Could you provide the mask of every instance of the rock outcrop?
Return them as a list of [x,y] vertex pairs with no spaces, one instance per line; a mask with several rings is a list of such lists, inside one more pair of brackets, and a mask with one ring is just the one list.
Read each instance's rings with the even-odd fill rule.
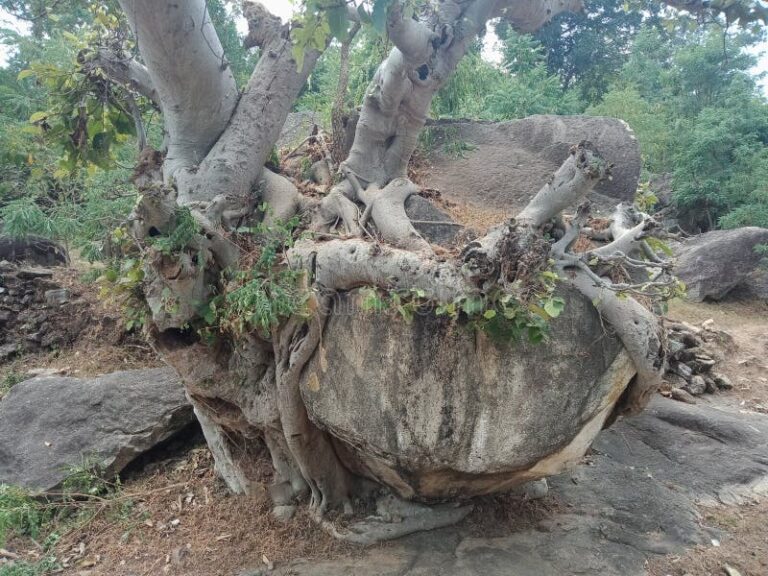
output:
[[406,538],[383,549],[374,549],[358,555],[312,562],[297,561],[275,569],[277,576],[394,576],[398,575],[447,576],[560,576],[568,573],[607,576],[646,576],[647,560],[657,555],[677,554],[694,545],[712,546],[712,539],[723,540],[725,535],[703,522],[700,506],[742,503],[768,491],[768,416],[734,413],[703,406],[691,406],[656,397],[643,414],[623,421],[599,435],[588,464],[550,480],[550,490],[557,502],[556,511],[540,519],[534,526],[496,537],[468,536],[464,527],[450,528]]
[[611,179],[599,184],[590,195],[595,211],[608,211],[621,201],[631,201],[634,197],[641,166],[639,146],[629,126],[621,120],[602,117],[537,115],[520,120],[504,122],[451,121],[434,123],[427,128],[430,144],[429,160],[432,166],[422,184],[439,190],[446,199],[457,202],[470,203],[483,208],[507,212],[510,216],[521,210],[565,159],[571,146],[583,140],[591,141],[606,161],[614,165]]
[[62,348],[73,343],[87,327],[91,317],[88,304],[77,297],[55,279],[53,269],[34,266],[16,266],[6,261],[0,263],[0,363],[18,354]]
[[183,388],[175,372],[166,368],[117,372],[95,378],[37,377],[15,385],[0,403],[0,483],[18,485],[32,490],[49,491],[59,486],[68,474],[68,469],[89,462],[97,464],[107,476],[115,475],[137,456],[180,431],[194,420],[192,409],[186,399]]
[[764,256],[755,248],[759,245],[768,243],[768,229],[755,227],[746,227],[730,230],[720,230],[709,232],[690,238],[675,248],[676,263],[675,274],[686,284],[688,299],[699,302],[709,299],[720,300],[727,296],[732,289],[746,281],[754,273]]
[[416,316],[411,324],[391,319],[380,321],[355,309],[351,296],[340,297],[325,329],[324,340],[332,343],[306,367],[301,390],[311,418],[343,443],[343,453],[351,453],[350,467],[391,487],[404,498],[436,498],[463,497],[500,491],[522,483],[556,473],[579,461],[604,423],[636,370],[618,341],[604,332],[592,303],[576,292],[568,289],[566,310],[551,324],[551,339],[546,345],[496,343],[483,334],[429,313]]
[[[19,263],[23,262],[43,266],[50,266],[69,263],[69,258],[66,250],[62,245],[43,237],[31,235],[21,238],[0,234],[0,260]],[[0,222],[0,232],[2,227]]]

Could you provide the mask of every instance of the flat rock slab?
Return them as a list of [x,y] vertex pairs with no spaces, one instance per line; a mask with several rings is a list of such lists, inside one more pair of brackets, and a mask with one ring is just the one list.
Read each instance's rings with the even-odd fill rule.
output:
[[621,201],[633,201],[641,166],[640,150],[636,139],[628,125],[621,120],[603,117],[536,115],[525,119],[503,122],[456,121],[433,124],[427,128],[431,141],[429,159],[432,167],[426,177],[425,186],[438,189],[446,199],[460,203],[470,203],[482,208],[505,211],[510,217],[523,208],[568,156],[570,147],[585,139],[591,141],[606,161],[614,165],[611,179],[600,183],[590,196],[596,212],[606,212]]
[[382,549],[369,551],[359,557],[319,562],[297,561],[274,572],[279,575],[310,576],[557,576],[577,574],[608,576],[645,576],[644,563],[649,556],[679,552],[696,544],[707,544],[721,535],[701,525],[696,504],[737,503],[756,494],[768,492],[768,416],[734,413],[698,405],[692,406],[657,397],[642,415],[617,424],[600,435],[587,462],[574,470],[551,480],[551,491],[565,510],[542,521],[537,527],[498,538],[462,537],[461,526],[413,536]]
[[76,378],[53,376],[34,378],[15,385],[0,403],[0,483],[18,485],[33,490],[47,491],[59,487],[71,467],[81,465],[88,459],[100,464],[110,476],[120,471],[137,456],[176,433],[195,419],[175,370],[159,368],[117,372],[93,378]]

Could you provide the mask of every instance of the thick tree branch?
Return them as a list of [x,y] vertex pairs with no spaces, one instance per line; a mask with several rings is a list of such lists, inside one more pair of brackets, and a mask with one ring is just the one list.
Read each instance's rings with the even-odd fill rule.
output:
[[567,208],[575,205],[603,179],[608,175],[610,168],[600,157],[589,142],[583,142],[576,146],[572,147],[568,158],[559,168],[552,179],[546,183],[523,210],[515,217],[518,222],[534,226],[540,226]]
[[310,281],[321,289],[330,291],[347,290],[364,286],[376,286],[389,289],[408,291],[413,288],[423,291],[426,298],[441,302],[450,302],[459,296],[474,292],[476,288],[462,274],[453,263],[443,262],[410,251],[393,248],[357,239],[322,241],[300,240],[288,253],[287,259],[294,269],[307,269],[310,273]]
[[164,166],[164,176],[167,183],[173,180],[184,170],[191,168],[203,160],[228,123],[238,99],[238,92],[233,75],[224,55],[222,47],[207,11],[204,0],[188,0],[184,2],[169,0],[119,0],[133,32],[162,109],[168,140],[168,148]]
[[632,298],[627,297],[621,298],[609,288],[609,283],[587,272],[581,267],[564,266],[562,274],[586,297],[590,299],[618,335],[631,358],[637,371],[637,378],[630,386],[621,407],[622,413],[629,415],[638,413],[646,406],[652,395],[659,388],[665,369],[665,336],[659,318]]
[[145,66],[133,59],[121,56],[109,49],[101,48],[81,64],[87,69],[95,67],[101,69],[108,78],[130,90],[134,91],[150,100],[156,108],[161,109],[161,101],[152,81],[149,72]]
[[438,36],[425,25],[405,15],[403,4],[396,2],[390,9],[388,16],[387,31],[389,40],[398,48],[409,65],[417,67],[425,63],[433,52],[432,42],[438,39]]
[[581,0],[540,0],[532,2],[522,2],[515,0],[500,0],[497,4],[495,16],[500,16],[509,22],[517,31],[525,33],[533,33],[558,14],[566,11],[579,12],[584,8]]
[[260,42],[262,55],[223,133],[194,173],[179,175],[178,182],[181,203],[208,202],[223,191],[236,196],[245,196],[259,180],[265,163],[296,98],[320,55],[319,50],[306,51],[302,69],[298,70],[292,54],[292,43],[287,25],[277,26],[273,17],[258,3],[250,2],[245,5],[245,14],[251,26],[250,42]]

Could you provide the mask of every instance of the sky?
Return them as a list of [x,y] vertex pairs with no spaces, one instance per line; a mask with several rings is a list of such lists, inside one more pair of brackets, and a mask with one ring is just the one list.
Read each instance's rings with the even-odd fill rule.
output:
[[[751,72],[756,75],[762,74],[766,76],[759,82],[765,95],[768,96],[768,42],[764,42],[753,47],[749,52],[758,57],[758,62]],[[294,0],[260,0],[274,14],[279,16],[286,21],[294,11]],[[488,61],[497,62],[501,59],[497,45],[498,40],[493,30],[489,29],[486,34],[483,55]],[[21,32],[25,29],[24,23],[20,23],[0,8],[0,27],[9,27]],[[9,53],[9,47],[0,44],[0,67],[6,63]],[[238,27],[244,33],[246,26],[245,21],[238,22]]]

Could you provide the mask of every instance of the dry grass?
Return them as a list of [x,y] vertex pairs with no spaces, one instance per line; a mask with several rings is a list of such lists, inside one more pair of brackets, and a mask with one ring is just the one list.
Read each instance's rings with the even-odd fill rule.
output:
[[123,495],[132,495],[133,506],[119,514],[106,512],[100,515],[80,530],[67,534],[54,550],[59,559],[69,558],[64,574],[83,576],[128,576],[163,574],[185,576],[231,576],[244,567],[263,566],[264,558],[277,565],[294,558],[328,558],[353,551],[350,547],[335,540],[317,527],[303,509],[288,523],[277,522],[270,513],[271,506],[265,483],[250,496],[231,496],[214,474],[212,458],[206,448],[199,447],[180,457],[154,464],[150,473],[145,472],[124,482]]

